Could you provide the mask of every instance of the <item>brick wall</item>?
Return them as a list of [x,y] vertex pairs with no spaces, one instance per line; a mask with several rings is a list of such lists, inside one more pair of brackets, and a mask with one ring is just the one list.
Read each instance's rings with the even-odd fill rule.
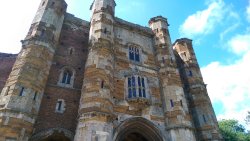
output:
[[[50,72],[49,77],[46,88],[44,94],[38,118],[35,127],[35,134],[53,128],[62,128],[70,131],[74,134],[77,122],[77,117],[79,102],[81,94],[81,89],[83,80],[84,68],[88,52],[88,36],[89,28],[88,23],[74,17],[68,14],[64,22],[58,47],[55,54],[52,66]],[[68,88],[57,85],[60,75],[61,70],[66,67],[72,68],[75,72],[75,76],[73,88]],[[65,111],[62,113],[55,113],[56,105],[58,99],[63,99],[65,103]],[[70,49],[72,49],[72,54],[70,54]]]
[[15,62],[16,58],[17,55],[15,54],[10,54],[0,53],[0,91],[1,91],[5,84],[6,80],[7,80],[10,73]]

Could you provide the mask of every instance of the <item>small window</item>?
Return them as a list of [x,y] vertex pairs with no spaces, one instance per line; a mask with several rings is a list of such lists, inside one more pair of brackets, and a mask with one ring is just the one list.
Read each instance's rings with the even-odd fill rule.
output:
[[55,111],[59,113],[63,113],[65,110],[65,103],[63,99],[58,99],[57,103],[56,104],[56,110]]
[[162,63],[165,64],[165,59],[166,58],[162,57]]
[[140,52],[138,48],[134,47],[129,47],[129,59],[133,61],[140,62]]
[[66,84],[70,84],[71,79],[72,75],[72,73],[70,71],[66,70],[65,72],[64,70],[62,82],[60,83]]
[[52,2],[51,6],[53,7],[55,4],[55,2]]
[[73,47],[72,49],[71,47],[69,50],[69,55],[72,55],[74,51]]
[[174,107],[174,103],[172,99],[171,98],[170,103],[171,107]]
[[24,89],[26,88],[22,87],[20,92],[19,95],[20,96],[24,96]]
[[189,70],[189,76],[193,76],[193,74],[191,70]]
[[170,61],[172,64],[173,62],[173,58],[171,56]]
[[103,90],[104,86],[104,80],[102,80],[101,83],[101,87]]
[[45,29],[42,29],[41,31],[41,35],[39,36],[44,37],[45,35]]
[[33,100],[36,101],[37,96],[37,92],[35,92],[34,95]]
[[107,28],[104,28],[104,32],[106,35],[107,31]]
[[183,103],[181,99],[180,102],[180,104],[183,108]]

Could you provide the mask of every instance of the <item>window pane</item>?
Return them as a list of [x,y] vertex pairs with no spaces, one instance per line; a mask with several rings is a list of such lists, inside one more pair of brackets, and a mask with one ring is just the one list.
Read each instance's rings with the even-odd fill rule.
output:
[[144,78],[142,78],[142,87],[145,88]]
[[128,88],[128,98],[132,98],[132,89],[130,88]]
[[174,107],[174,103],[172,99],[170,101],[171,107]]
[[62,101],[58,101],[58,109],[56,110],[61,111]]
[[144,87],[143,92],[143,97],[146,98],[146,92]]
[[128,78],[128,88],[132,87],[131,86],[131,78]]
[[68,72],[67,79],[67,84],[70,84],[71,76],[70,72],[69,74]]
[[138,83],[139,93],[139,97],[142,97],[141,84],[141,79],[142,78],[138,77]]
[[129,47],[129,58],[130,60],[134,60],[134,52],[132,47]]
[[134,86],[133,91],[133,97],[136,97],[136,88]]
[[62,83],[66,83],[67,73],[65,71],[63,75]]
[[139,53],[139,49],[135,49],[135,61],[140,62]]
[[132,80],[132,86],[135,87],[135,77],[133,75]]

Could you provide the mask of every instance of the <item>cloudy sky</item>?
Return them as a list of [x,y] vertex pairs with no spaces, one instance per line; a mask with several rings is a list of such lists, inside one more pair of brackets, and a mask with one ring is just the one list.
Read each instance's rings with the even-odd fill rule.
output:
[[[167,17],[170,24],[170,31],[172,42],[181,37],[185,37],[193,39],[195,51],[201,68],[205,83],[208,84],[208,91],[214,107],[216,114],[219,119],[229,119],[233,118],[239,120],[243,125],[247,110],[250,110],[250,22],[250,0],[162,0],[155,0],[153,3],[152,0],[117,0],[116,16],[147,27],[148,20],[152,17],[159,15]],[[0,52],[13,53],[19,53],[21,45],[20,41],[25,37],[38,6],[41,0],[3,0],[0,5],[0,15],[1,19],[0,26]],[[68,4],[68,11],[76,16],[86,20],[90,20],[90,14],[89,7],[93,0],[65,0]]]

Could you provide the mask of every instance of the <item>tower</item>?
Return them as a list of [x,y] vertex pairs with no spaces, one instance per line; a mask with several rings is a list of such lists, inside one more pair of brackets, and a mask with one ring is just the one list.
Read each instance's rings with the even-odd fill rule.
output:
[[113,40],[114,34],[113,30],[114,18],[114,12],[116,4],[114,0],[95,0],[91,6],[92,14],[90,31],[89,36],[89,52],[87,60],[85,67],[84,82],[83,83],[82,92],[79,109],[79,116],[76,134],[75,137],[75,141],[83,141],[100,140],[98,139],[107,140],[111,140],[112,138],[113,124],[112,126],[113,111],[113,107],[112,94],[114,89],[113,86],[113,66],[114,62],[113,49]]
[[197,140],[222,140],[222,138],[219,132],[218,124],[217,121],[211,102],[207,92],[206,85],[203,81],[202,75],[193,49],[192,40],[185,38],[181,38],[183,39],[178,39],[174,44],[174,49],[179,55],[180,56],[179,61],[179,66],[185,90],[186,95],[189,99],[188,100],[190,103],[189,107],[192,114],[193,119],[196,130],[197,136]]
[[154,31],[155,37],[154,36],[156,62],[159,69],[158,76],[160,80],[161,89],[163,105],[164,109],[165,125],[167,133],[168,139],[171,140],[185,141],[187,140],[192,141],[196,141],[194,133],[192,121],[191,117],[189,113],[188,106],[184,93],[178,69],[177,68],[176,61],[173,51],[170,38],[167,19],[161,16],[152,18],[149,22],[149,26]]
[[42,0],[35,17],[32,23],[29,31],[26,37],[22,42],[22,48],[18,56],[7,81],[1,93],[0,98],[0,140],[8,140],[25,141],[29,140],[33,130],[33,126],[36,120],[40,105],[52,61],[59,37],[67,5],[64,0]]

